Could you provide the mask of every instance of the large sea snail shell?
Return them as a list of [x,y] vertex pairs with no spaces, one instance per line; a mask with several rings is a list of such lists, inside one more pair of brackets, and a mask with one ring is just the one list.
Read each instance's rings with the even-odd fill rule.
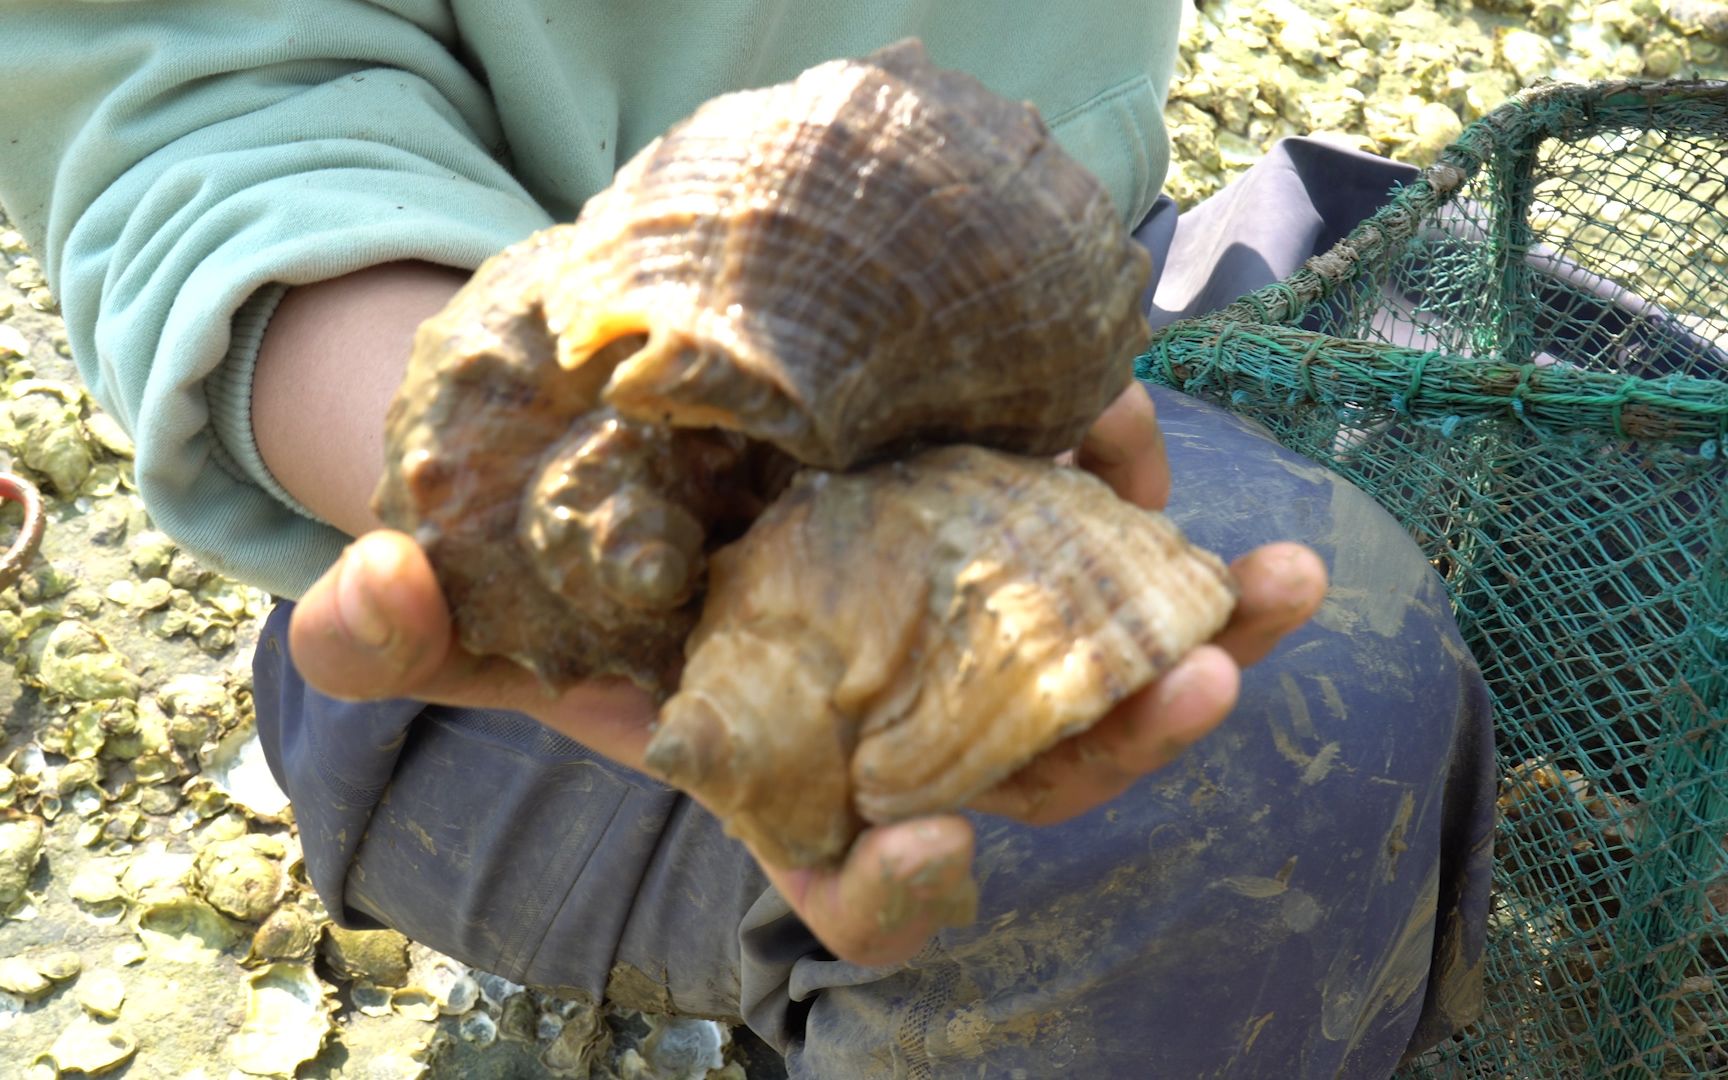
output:
[[666,704],[646,757],[650,767],[697,796],[764,860],[785,867],[838,862],[865,823],[882,823],[961,806],[1062,738],[1088,727],[1222,628],[1235,602],[1236,584],[1218,557],[1188,544],[1164,516],[1127,504],[1091,475],[1042,460],[959,446],[849,474],[803,473],[740,541],[718,552],[711,562],[709,595],[679,690]]
[[551,228],[496,256],[418,336],[409,370],[387,421],[387,471],[374,502],[381,519],[416,536],[440,575],[464,648],[513,657],[554,686],[613,672],[663,695],[675,685],[710,551],[738,535],[798,464],[838,470],[938,443],[973,443],[1035,455],[1069,448],[1129,379],[1129,357],[1148,335],[1138,302],[1149,276],[1148,256],[1129,239],[1101,184],[1062,151],[1031,107],[996,97],[970,76],[935,69],[914,41],[863,58],[820,65],[787,84],[718,97],[636,155],[570,225]]
[[918,444],[963,442],[1031,453],[1056,453],[1073,445],[1127,381],[1126,361],[1149,334],[1137,302],[1148,280],[1149,258],[1127,235],[1102,185],[1061,149],[1031,106],[996,97],[970,76],[936,69],[914,41],[857,60],[822,64],[786,84],[716,98],[636,156],[586,208],[567,238],[568,259],[546,307],[563,367],[603,382],[602,398],[626,417],[681,426],[718,427],[771,443],[809,467],[841,469]]

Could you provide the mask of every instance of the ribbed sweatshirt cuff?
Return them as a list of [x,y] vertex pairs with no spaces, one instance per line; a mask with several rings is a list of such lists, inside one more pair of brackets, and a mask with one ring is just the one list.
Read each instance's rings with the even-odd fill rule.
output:
[[230,344],[225,358],[204,383],[215,442],[215,461],[236,478],[254,483],[289,508],[311,520],[322,521],[291,494],[271,473],[257,446],[251,418],[251,404],[255,367],[265,331],[289,286],[273,282],[256,290],[236,312],[231,325]]

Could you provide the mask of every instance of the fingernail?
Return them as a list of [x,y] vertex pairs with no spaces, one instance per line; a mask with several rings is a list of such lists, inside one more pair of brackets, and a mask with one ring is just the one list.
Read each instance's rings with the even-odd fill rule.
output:
[[348,636],[360,647],[383,652],[391,643],[394,636],[392,627],[368,582],[371,578],[387,576],[393,568],[394,560],[389,554],[359,543],[349,547],[343,556],[337,584],[337,610]]

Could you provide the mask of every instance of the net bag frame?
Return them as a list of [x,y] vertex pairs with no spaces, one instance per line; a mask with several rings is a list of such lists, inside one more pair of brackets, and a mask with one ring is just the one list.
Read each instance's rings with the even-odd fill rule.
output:
[[1289,278],[1156,334],[1135,373],[1260,421],[1282,442],[1355,482],[1402,522],[1446,582],[1458,623],[1495,699],[1498,812],[1482,1018],[1462,1034],[1404,1066],[1405,1077],[1728,1077],[1728,483],[1728,82],[1541,84],[1480,119],[1381,210]]

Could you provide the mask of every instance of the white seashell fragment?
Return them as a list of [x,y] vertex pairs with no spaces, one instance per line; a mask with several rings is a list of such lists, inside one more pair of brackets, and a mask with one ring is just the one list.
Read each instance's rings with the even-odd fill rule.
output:
[[83,969],[82,958],[74,951],[61,951],[36,957],[33,961],[39,973],[56,982],[61,982],[78,976]]
[[331,1029],[326,990],[309,964],[276,963],[262,969],[250,978],[245,1020],[239,1032],[229,1041],[228,1056],[244,1072],[264,1076],[293,1077],[299,1065],[317,1055]]
[[152,956],[169,961],[191,964],[212,964],[217,956],[243,939],[242,930],[204,902],[187,897],[150,905],[138,913],[137,934]]
[[462,1015],[473,1009],[480,999],[479,987],[471,977],[464,975],[451,982],[444,992],[440,1004],[440,1011],[445,1015]]
[[369,983],[361,982],[352,984],[349,991],[350,999],[358,1011],[367,1016],[384,1016],[390,1014],[392,1007],[392,990]]
[[523,985],[510,981],[502,976],[486,972],[471,971],[470,974],[478,985],[482,998],[491,1006],[501,1006],[505,1000],[524,990]]
[[184,885],[194,865],[195,855],[184,852],[167,852],[160,844],[147,847],[129,859],[119,877],[121,888],[132,902],[145,906],[186,896]]
[[38,1000],[52,990],[53,982],[38,971],[35,964],[21,957],[0,958],[0,989],[28,1001]]
[[79,866],[68,886],[68,893],[75,900],[86,905],[104,905],[123,898],[124,894],[117,876],[110,864],[91,861]]
[[125,459],[131,459],[135,453],[135,448],[131,439],[120,425],[108,413],[97,411],[84,418],[84,427],[91,440],[112,455]]
[[82,786],[73,791],[67,800],[67,804],[74,813],[81,817],[88,817],[103,807],[103,799],[101,794],[96,788],[89,786]]
[[130,1059],[137,1050],[137,1040],[126,1026],[120,1022],[103,1023],[81,1015],[59,1035],[48,1053],[61,1073],[79,1072],[95,1075],[116,1067]]
[[458,1024],[458,1034],[466,1041],[481,1047],[488,1046],[496,1040],[498,1032],[496,1023],[485,1011],[475,1010],[463,1015]]
[[535,1037],[540,1040],[551,1040],[557,1038],[565,1026],[565,1022],[563,1018],[553,1013],[540,1013],[535,1026]]
[[211,779],[233,804],[240,807],[250,818],[270,823],[284,823],[289,817],[289,799],[276,783],[265,758],[255,728],[247,723],[221,739],[205,761],[203,775]]
[[642,1046],[643,1056],[655,1075],[670,1080],[704,1080],[711,1070],[720,1069],[724,1064],[724,1049],[730,1040],[730,1033],[724,1026],[709,1020],[647,1015],[650,1031]]
[[393,991],[391,995],[391,1007],[397,1014],[409,1019],[425,1021],[429,1022],[437,1019],[439,1012],[439,1004],[436,998],[424,988],[417,986],[408,986]]
[[436,1001],[440,1012],[445,1015],[460,1015],[472,1009],[480,999],[480,988],[467,967],[459,962],[443,955],[428,952],[419,957],[413,967],[410,977]]
[[126,994],[125,985],[117,973],[106,969],[96,969],[82,975],[74,989],[74,995],[79,1004],[92,1015],[104,1019],[113,1019],[119,1016]]
[[30,348],[29,342],[21,331],[14,327],[0,323],[0,359],[20,358],[28,355]]

